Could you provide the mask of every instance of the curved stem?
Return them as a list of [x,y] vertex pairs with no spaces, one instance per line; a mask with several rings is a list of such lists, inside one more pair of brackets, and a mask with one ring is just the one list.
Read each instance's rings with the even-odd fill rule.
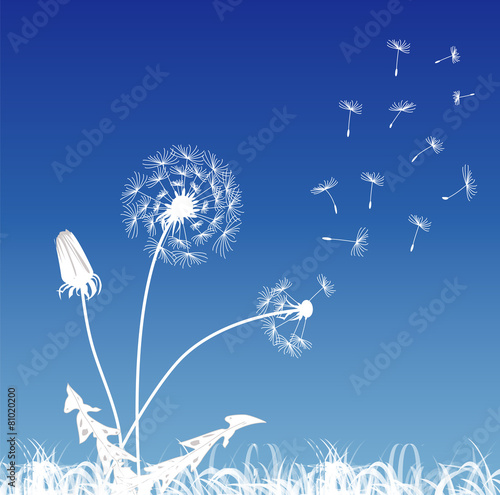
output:
[[436,64],[453,56],[451,55],[449,56],[448,56],[439,60],[435,61]]
[[122,436],[120,424],[117,412],[112,396],[111,392],[108,385],[103,371],[98,358],[96,350],[94,345],[89,323],[86,302],[84,294],[81,295],[82,301],[83,313],[89,341],[93,356],[106,392],[109,400],[115,421],[116,427],[119,431],[119,438],[120,444],[122,440]]
[[413,251],[414,247],[414,246],[416,239],[419,229],[418,225],[414,236],[412,245],[410,249],[411,253]]
[[[448,199],[449,199],[461,191],[467,186],[465,184],[464,186],[451,195],[445,198]],[[444,200],[444,197],[443,198]]]
[[232,324],[214,332],[201,340],[186,351],[180,356],[165,374],[151,394],[133,423],[120,447],[124,447],[134,430],[138,431],[137,427],[140,419],[155,396],[166,380],[175,369],[189,354],[209,340],[219,335],[236,327],[258,320],[275,316],[296,313],[298,309],[293,309],[289,310],[284,310],[255,316]]
[[424,149],[416,155],[415,156],[412,160],[413,163],[417,157],[424,152],[430,148],[432,147],[430,146]]
[[392,128],[393,124],[398,117],[401,112],[402,111],[399,111],[396,116],[391,123],[389,127]]
[[[140,319],[136,365],[135,403],[135,420],[138,424],[139,416],[139,402],[140,380],[140,370],[141,360],[142,342],[144,323],[146,307],[152,276],[159,252],[170,226],[166,226],[159,241],[152,260],[146,284],[143,300]],[[141,475],[140,458],[140,448],[139,427],[136,430],[136,455],[137,475]]]
[[337,207],[334,200],[332,196],[328,191],[327,189],[326,191],[327,193],[331,199],[332,202],[334,207],[335,214],[337,214]]

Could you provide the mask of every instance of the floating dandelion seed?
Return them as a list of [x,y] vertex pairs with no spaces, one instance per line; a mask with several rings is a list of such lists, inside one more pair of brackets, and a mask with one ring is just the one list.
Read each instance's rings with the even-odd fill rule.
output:
[[388,40],[387,45],[389,48],[397,50],[396,66],[395,71],[395,76],[399,75],[398,74],[398,63],[399,53],[401,52],[405,54],[411,53],[410,52],[410,43],[406,43],[406,41],[397,40]]
[[431,136],[427,138],[426,137],[426,141],[429,145],[429,146],[418,153],[412,160],[413,163],[417,157],[422,153],[426,151],[431,148],[433,149],[436,154],[439,154],[442,150],[443,152],[444,148],[441,141]]
[[349,112],[348,124],[347,133],[347,137],[351,136],[350,135],[350,126],[351,112],[353,112],[358,115],[362,113],[362,104],[361,104],[356,101],[355,103],[352,99],[349,103],[347,100],[342,100],[339,102],[339,106],[341,109],[348,110]]
[[465,185],[451,195],[447,197],[442,197],[443,200],[447,200],[454,196],[465,188],[466,192],[467,200],[470,201],[477,193],[476,188],[477,190],[477,186],[475,183],[475,179],[473,179],[469,165],[464,165],[462,168],[462,172],[463,178]]
[[346,242],[353,243],[353,246],[351,250],[351,256],[359,256],[363,257],[363,253],[367,251],[368,242],[366,240],[368,237],[368,229],[363,227],[359,229],[357,235],[356,240],[350,240],[342,239],[327,237],[322,237],[323,240],[329,241],[333,241]]
[[453,94],[453,100],[455,104],[456,105],[460,105],[460,99],[463,98],[473,96],[476,94],[474,93],[473,93],[466,95],[461,96],[460,93],[460,91],[454,91]]
[[410,252],[413,252],[415,242],[419,229],[425,230],[423,231],[428,232],[431,226],[431,222],[426,218],[420,217],[416,215],[410,215],[408,219],[411,223],[417,226],[417,227],[410,250]]
[[450,49],[451,55],[435,61],[436,64],[440,62],[449,58],[453,58],[452,59],[453,64],[454,64],[460,61],[460,56],[455,46],[451,46]]
[[332,196],[328,191],[330,189],[334,187],[338,184],[337,180],[332,177],[329,181],[326,180],[322,183],[312,189],[311,188],[311,193],[315,195],[317,195],[323,192],[326,192],[330,198],[333,204],[335,213],[337,214],[337,207],[335,202]]
[[413,113],[416,107],[416,105],[412,102],[405,101],[405,103],[402,99],[399,103],[394,102],[389,109],[389,110],[394,112],[398,112],[396,116],[391,123],[389,127],[392,128],[393,124],[400,114],[401,112],[408,113]]
[[[265,333],[269,338],[273,346],[277,346],[279,351],[292,357],[300,357],[303,350],[311,349],[312,343],[304,339],[304,334],[307,321],[313,314],[313,306],[311,301],[322,291],[328,298],[335,292],[333,284],[322,274],[316,278],[321,287],[311,298],[300,303],[286,291],[293,285],[285,278],[279,281],[273,288],[265,287],[259,294],[257,305],[257,312],[260,314],[266,312],[269,306],[273,306],[275,312],[279,312],[278,314],[264,319],[262,326]],[[292,321],[297,322],[292,333],[287,338],[281,333],[280,329]],[[300,335],[297,333],[302,322],[302,327]]]
[[380,173],[375,173],[363,172],[361,175],[361,179],[363,180],[371,183],[370,190],[369,209],[371,209],[372,205],[372,197],[373,185],[380,186],[381,188],[384,184],[384,176],[379,174]]

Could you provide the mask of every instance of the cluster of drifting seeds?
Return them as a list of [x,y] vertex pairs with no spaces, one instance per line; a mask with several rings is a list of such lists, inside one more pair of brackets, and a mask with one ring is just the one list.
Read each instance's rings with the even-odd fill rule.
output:
[[[323,240],[352,243],[351,256],[362,256],[367,249],[368,230],[364,227],[359,229],[355,240],[343,239],[328,237],[323,237]],[[448,200],[465,188],[468,201],[476,194],[476,185],[468,165],[464,165],[462,169],[463,178],[465,185],[449,196],[443,196],[442,200]],[[330,190],[338,185],[338,181],[332,177],[310,190],[312,194],[316,195],[326,192],[333,204],[335,215],[339,211]],[[401,113],[412,114],[416,107],[415,103],[401,100],[400,102],[395,102],[389,107],[389,111],[396,112],[396,115],[388,127],[391,128]],[[350,137],[350,122],[352,113],[359,115],[362,113],[362,104],[353,100],[341,100],[338,105],[341,109],[349,111],[347,130],[347,137]],[[361,177],[362,181],[370,182],[369,210],[372,208],[372,201],[373,185],[380,187],[384,185],[384,176],[378,173],[362,172]],[[398,72],[399,53],[410,54],[410,44],[403,40],[388,40],[387,46],[397,51],[395,74],[397,78]],[[428,219],[413,214],[408,217],[409,222],[417,226],[414,238],[410,250],[413,251],[416,237],[420,229],[426,232],[430,230],[431,223]],[[428,146],[420,151],[412,159],[413,163],[418,156],[430,149],[438,154],[445,149],[440,140],[429,135],[426,139]],[[460,56],[455,46],[451,46],[450,51],[451,55],[435,61],[436,64],[451,58],[453,64],[460,62]],[[460,91],[453,91],[453,100],[455,105],[459,105],[461,98],[472,96],[476,93],[461,96]]]

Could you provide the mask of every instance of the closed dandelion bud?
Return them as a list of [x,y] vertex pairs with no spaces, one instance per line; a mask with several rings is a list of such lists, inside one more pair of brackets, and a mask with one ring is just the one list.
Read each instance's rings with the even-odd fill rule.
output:
[[81,246],[75,236],[70,231],[66,230],[59,234],[56,240],[56,249],[61,273],[61,277],[64,283],[58,290],[59,296],[67,290],[69,290],[69,298],[75,293],[78,295],[82,295],[89,299],[101,291],[101,283],[100,279],[94,272]]

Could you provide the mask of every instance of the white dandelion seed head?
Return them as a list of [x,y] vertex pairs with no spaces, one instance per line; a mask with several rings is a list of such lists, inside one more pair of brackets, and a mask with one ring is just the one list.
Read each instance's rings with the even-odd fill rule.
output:
[[356,238],[355,242],[351,250],[351,256],[358,256],[363,257],[363,253],[367,251],[368,241],[367,243],[368,233],[368,229],[363,227],[359,229]]
[[318,275],[317,280],[326,296],[329,297],[336,291],[333,289],[334,285],[322,274]]
[[460,95],[461,95],[460,91],[454,91],[453,94],[453,100],[456,106],[460,104]]
[[319,194],[328,190],[334,187],[338,184],[338,181],[332,177],[331,179],[327,180],[325,180],[317,186],[312,189],[311,188],[311,193],[315,195]]
[[370,182],[378,186],[383,186],[384,184],[384,176],[378,173],[372,172],[374,173],[364,172],[361,175],[361,179],[365,181]]
[[[241,193],[232,173],[213,153],[200,151],[195,147],[173,146],[169,151],[164,150],[147,158],[144,163],[148,171],[147,175],[136,173],[128,181],[122,194],[124,205],[124,220],[126,231],[129,237],[137,237],[139,230],[139,224],[143,224],[150,237],[145,248],[152,256],[156,252],[158,257],[165,262],[180,265],[181,267],[201,264],[207,260],[207,253],[199,249],[192,250],[193,244],[197,246],[211,245],[212,250],[224,258],[236,240],[236,235],[240,227],[240,217],[242,213]],[[158,188],[157,193],[144,188]]]
[[[279,350],[292,356],[297,351],[311,348],[311,343],[303,339],[306,324],[308,319],[313,315],[314,310],[312,299],[322,290],[328,298],[334,293],[333,284],[323,275],[319,275],[317,279],[321,287],[311,298],[303,300],[300,303],[287,292],[293,285],[284,277],[273,288],[265,287],[259,292],[256,305],[258,314],[270,315],[262,320],[262,328],[273,344],[278,346]],[[282,332],[283,328],[289,330],[289,338],[284,337]]]
[[451,46],[450,49],[450,51],[452,59],[452,63],[456,63],[460,61],[460,56],[455,46]]
[[431,146],[436,154],[438,154],[442,151],[444,150],[444,146],[443,146],[441,141],[431,136],[430,136],[426,138],[426,142]]
[[416,105],[412,102],[405,101],[401,100],[399,103],[395,102],[393,103],[389,109],[391,111],[398,112],[413,113],[416,107]]
[[410,51],[410,43],[407,43],[405,39],[404,41],[398,40],[399,41],[393,40],[387,40],[387,45],[389,48],[401,51],[403,53],[408,54]]
[[472,174],[469,165],[464,165],[462,168],[462,173],[466,189],[466,195],[469,202],[477,193],[477,186],[475,183],[475,179],[472,178]]
[[412,215],[409,216],[408,220],[413,224],[420,228],[426,232],[428,232],[429,231],[431,226],[431,222],[426,218],[412,214]]
[[342,109],[346,110],[351,111],[356,114],[361,114],[362,112],[362,104],[361,104],[357,101],[353,101],[341,100],[339,103],[339,107]]

